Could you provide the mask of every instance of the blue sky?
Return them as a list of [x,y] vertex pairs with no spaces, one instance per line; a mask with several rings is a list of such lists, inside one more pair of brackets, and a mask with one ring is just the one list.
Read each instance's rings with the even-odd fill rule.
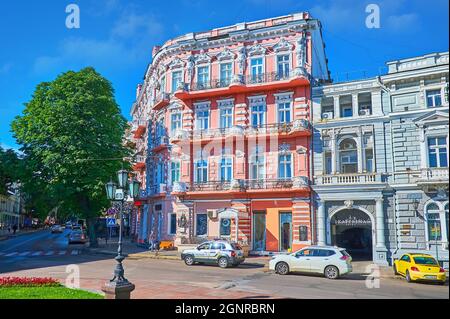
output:
[[[10,131],[10,122],[23,111],[23,103],[28,102],[38,82],[53,80],[60,73],[69,70],[77,70],[86,66],[93,66],[111,81],[116,91],[116,98],[125,116],[129,119],[129,111],[135,97],[135,86],[141,81],[151,57],[152,47],[178,35],[234,24],[240,22],[257,20],[306,10],[322,21],[329,67],[333,77],[343,78],[348,71],[351,79],[364,74],[375,75],[384,71],[385,61],[428,53],[448,50],[448,5],[448,0],[384,0],[380,1],[346,0],[229,0],[225,1],[193,0],[48,0],[29,1],[2,1],[0,16],[0,144],[5,147],[18,148]],[[73,2],[81,9],[81,29],[67,29],[65,25],[66,16],[65,7]],[[380,6],[381,26],[378,30],[365,28],[366,7],[370,2]]]

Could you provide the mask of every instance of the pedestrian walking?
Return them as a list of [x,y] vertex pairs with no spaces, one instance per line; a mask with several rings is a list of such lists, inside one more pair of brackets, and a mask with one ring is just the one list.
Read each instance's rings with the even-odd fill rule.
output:
[[11,225],[8,225],[8,233],[11,233]]
[[18,228],[17,224],[14,224],[13,227],[13,234],[15,235]]

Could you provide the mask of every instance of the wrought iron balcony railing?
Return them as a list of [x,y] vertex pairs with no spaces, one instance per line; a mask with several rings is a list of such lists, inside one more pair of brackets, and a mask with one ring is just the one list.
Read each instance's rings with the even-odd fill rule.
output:
[[[292,76],[292,72],[286,72],[282,73],[274,72],[270,72],[268,73],[264,73],[248,75],[240,78],[238,82],[243,85],[248,85],[273,82],[285,80],[289,80]],[[205,81],[195,82],[189,86],[183,83],[178,88],[188,91],[196,91],[229,87],[232,83],[236,82],[231,78],[224,79],[213,79]]]

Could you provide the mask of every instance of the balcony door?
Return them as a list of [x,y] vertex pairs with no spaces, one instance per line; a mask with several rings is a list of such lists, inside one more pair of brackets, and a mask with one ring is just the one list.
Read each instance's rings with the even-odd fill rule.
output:
[[266,213],[264,212],[254,212],[253,215],[253,251],[265,251],[266,249]]

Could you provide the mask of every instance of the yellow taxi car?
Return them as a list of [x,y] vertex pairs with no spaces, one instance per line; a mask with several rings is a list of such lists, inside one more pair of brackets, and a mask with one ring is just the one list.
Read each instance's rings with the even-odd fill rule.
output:
[[437,282],[443,285],[446,281],[446,275],[445,271],[439,264],[431,255],[425,254],[419,254],[409,253],[404,255],[399,259],[395,260],[393,266],[395,275],[401,275],[405,277],[408,282],[419,281],[432,281]]

